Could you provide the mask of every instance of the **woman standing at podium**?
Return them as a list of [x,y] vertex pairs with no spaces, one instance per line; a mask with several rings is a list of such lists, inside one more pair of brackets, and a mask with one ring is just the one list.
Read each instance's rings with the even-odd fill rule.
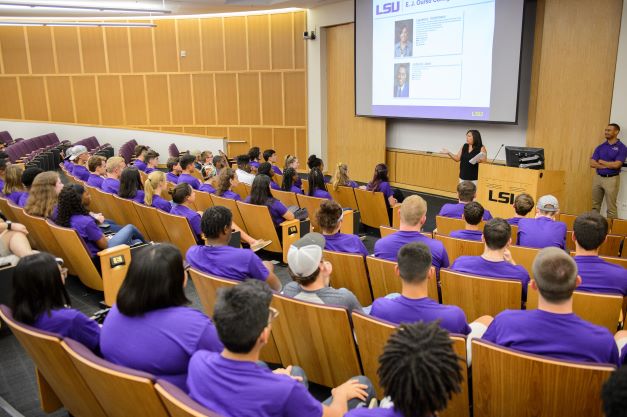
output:
[[460,168],[459,181],[472,181],[476,186],[478,175],[479,163],[487,161],[487,149],[483,146],[480,132],[477,130],[468,130],[466,134],[466,142],[461,148],[457,154],[453,154],[448,149],[444,149],[440,152],[446,154],[453,160],[460,163]]

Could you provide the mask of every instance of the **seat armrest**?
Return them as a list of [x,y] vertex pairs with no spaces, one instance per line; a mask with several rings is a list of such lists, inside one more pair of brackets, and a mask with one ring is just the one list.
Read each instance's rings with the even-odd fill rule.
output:
[[111,306],[115,303],[119,289],[126,275],[131,259],[131,255],[130,246],[124,244],[109,248],[98,252],[101,266],[101,273],[103,281],[104,295],[104,301],[106,305]]
[[285,221],[280,224],[281,227],[282,241],[283,263],[287,264],[287,255],[289,248],[293,242],[297,241],[300,237],[301,233],[300,232],[301,225],[299,219],[295,219],[291,220]]

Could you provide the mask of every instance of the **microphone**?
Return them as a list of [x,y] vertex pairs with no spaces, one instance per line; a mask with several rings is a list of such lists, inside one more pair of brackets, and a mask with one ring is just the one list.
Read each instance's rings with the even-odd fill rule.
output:
[[502,144],[497,152],[497,153],[491,163],[493,164],[501,150],[504,146],[504,144]]

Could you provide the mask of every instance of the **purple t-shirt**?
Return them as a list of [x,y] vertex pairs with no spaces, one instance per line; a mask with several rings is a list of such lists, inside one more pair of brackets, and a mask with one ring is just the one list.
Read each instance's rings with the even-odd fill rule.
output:
[[518,228],[518,235],[517,244],[521,246],[539,248],[554,246],[564,249],[566,244],[566,237],[567,227],[565,223],[559,221],[555,221],[547,217],[540,217],[538,218],[524,218],[519,221]]
[[24,207],[28,199],[29,195],[29,193],[28,192],[24,192],[20,197],[17,204],[20,207]]
[[195,211],[181,204],[174,204],[173,202],[170,212],[172,214],[181,216],[186,217],[194,234],[198,237],[200,237],[202,233],[201,226],[201,216]]
[[156,169],[156,168],[149,167],[145,167],[147,168],[143,171],[147,174],[149,174],[157,170]]
[[360,254],[364,256],[368,256],[368,252],[364,244],[358,236],[353,234],[336,233],[332,235],[325,235],[325,249],[328,250],[338,252],[356,254]]
[[28,194],[27,193],[26,191],[14,191],[6,195],[6,198],[12,202],[16,205],[19,205],[20,197],[21,199],[24,194]]
[[[438,215],[439,216],[447,217],[452,218],[460,218],[461,220],[463,214],[466,203],[459,202],[457,203],[448,203],[443,205]],[[483,220],[486,221],[492,219],[492,215],[488,210],[484,208]]]
[[611,333],[605,328],[590,323],[580,318],[573,313],[567,314],[558,314],[539,310],[506,310],[498,314],[488,328],[482,338],[499,345],[529,353],[547,356],[558,359],[588,362],[618,364],[619,359],[618,348]]
[[624,365],[627,364],[627,345],[622,348],[621,355],[619,361],[619,366],[620,364]]
[[260,259],[255,253],[248,249],[237,248],[229,246],[219,246],[197,245],[189,248],[186,255],[187,262],[194,268],[215,276],[242,281],[248,278],[252,278],[265,281],[269,275],[269,272]]
[[178,184],[179,176],[178,176],[171,172],[167,172],[166,175],[166,180],[169,182],[176,184]]
[[312,196],[313,197],[327,199],[332,199],[331,195],[325,190],[317,189],[313,191]]
[[230,199],[237,201],[241,201],[241,199],[240,195],[230,190],[228,190],[224,192],[221,197],[227,198]]
[[135,196],[131,198],[126,198],[133,201],[143,204],[145,199],[145,194],[143,190],[137,190]]
[[576,288],[579,291],[595,293],[622,294],[623,296],[627,296],[627,270],[619,265],[614,264],[606,261],[597,256],[575,256],[574,259],[578,268],[578,272],[582,279],[582,284]]
[[74,165],[72,172],[72,175],[77,178],[83,181],[87,181],[89,178],[90,173],[86,167],[82,165]]
[[198,191],[205,192],[211,194],[215,194],[216,190],[215,189],[212,185],[206,183],[199,185]]
[[101,186],[101,190],[108,193],[115,194],[117,195],[119,191],[120,184],[119,180],[111,178],[106,178],[102,181]]
[[272,179],[270,185],[271,189],[280,190],[281,190],[281,187],[274,181]]
[[427,237],[418,232],[412,231],[399,231],[380,239],[375,243],[374,250],[374,256],[380,258],[393,261],[397,261],[397,254],[401,247],[408,243],[414,242],[423,243],[429,247],[432,255],[432,263],[437,269],[441,268],[445,268],[449,266],[449,261],[447,252],[441,242]]
[[478,241],[482,241],[482,231],[478,230],[455,230],[450,233],[450,237],[461,239]]
[[324,407],[307,390],[304,385],[287,375],[274,374],[271,370],[249,361],[238,361],[225,358],[218,353],[199,351],[190,359],[187,384],[191,398],[220,415],[228,417],[322,417]]
[[367,186],[367,190],[372,191],[378,192],[382,192],[384,195],[387,201],[388,198],[393,195],[393,192],[389,184],[390,183],[385,181],[380,183],[379,183],[378,187],[374,188],[373,188],[369,185]]
[[506,261],[492,261],[484,259],[482,256],[461,256],[456,259],[451,267],[452,270],[465,273],[486,277],[512,279],[520,281],[522,286],[522,300],[526,300],[527,294],[527,288],[530,280],[530,276],[524,267],[520,265],[513,265]]
[[89,215],[80,215],[76,214],[71,216],[70,221],[71,228],[75,229],[84,242],[91,256],[94,257],[100,250],[95,243],[103,237],[103,232],[98,226],[95,219]]
[[356,408],[348,411],[343,417],[404,417],[404,415],[398,411],[393,408],[382,408],[376,407],[371,409],[365,408]]
[[101,188],[104,179],[103,177],[96,174],[90,173],[88,178],[87,181],[87,185],[99,188]]
[[467,323],[465,314],[459,307],[451,305],[443,305],[432,299],[427,297],[416,299],[411,299],[401,295],[395,298],[379,298],[374,300],[370,314],[371,316],[380,318],[396,324],[405,323],[411,323],[419,321],[430,322],[440,320],[440,326],[452,333],[457,333],[467,335],[471,330]]
[[298,194],[304,194],[303,190],[295,185],[292,185],[290,189],[290,191]]
[[250,167],[254,167],[254,168],[258,169],[260,164],[258,161],[250,161],[249,164]]
[[[591,158],[596,161],[600,159],[609,162],[619,161],[624,162],[627,157],[627,148],[619,139],[614,145],[610,145],[607,141],[597,146]],[[601,168],[596,170],[597,174],[602,175],[620,174],[621,167],[617,169]]]
[[513,225],[518,225],[520,221],[523,217],[513,217],[508,219],[507,220],[508,224]]
[[[288,210],[286,206],[282,204],[279,200],[275,199],[269,199],[266,205],[269,209],[270,215],[276,228],[285,220],[283,216]],[[250,196],[245,198],[245,203],[250,203]]]
[[133,167],[134,165],[137,169],[145,172],[147,167],[146,163],[140,160],[136,159],[133,163]]
[[170,213],[172,208],[172,204],[168,201],[157,195],[153,195],[152,203],[152,207],[159,209],[165,212]]
[[187,372],[190,358],[198,349],[220,352],[223,348],[214,325],[206,315],[195,309],[183,306],[158,309],[133,317],[124,316],[115,305],[111,309],[101,329],[100,345],[102,354],[105,359],[117,364],[150,373],[158,378],[162,378],[186,391]]
[[63,163],[65,168],[68,173],[72,173],[72,172],[74,165],[71,161],[65,159]]
[[186,173],[182,173],[179,177],[178,179],[178,183],[188,183],[193,189],[198,190],[201,184],[201,183],[198,179],[193,176]]
[[275,165],[272,165],[272,169],[275,173],[279,175],[283,175],[283,173],[279,167]]
[[63,308],[59,309],[51,310],[49,314],[45,312],[38,316],[32,326],[38,329],[59,334],[64,337],[73,339],[81,343],[93,351],[97,351],[99,346],[100,332],[100,328],[96,321],[89,318],[79,311],[71,308]]

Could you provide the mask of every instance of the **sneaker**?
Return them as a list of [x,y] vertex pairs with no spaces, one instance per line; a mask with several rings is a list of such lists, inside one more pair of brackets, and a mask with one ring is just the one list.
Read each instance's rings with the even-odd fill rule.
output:
[[250,249],[254,252],[256,252],[270,245],[273,242],[270,240],[265,240],[261,239],[254,242],[251,246],[250,244]]

